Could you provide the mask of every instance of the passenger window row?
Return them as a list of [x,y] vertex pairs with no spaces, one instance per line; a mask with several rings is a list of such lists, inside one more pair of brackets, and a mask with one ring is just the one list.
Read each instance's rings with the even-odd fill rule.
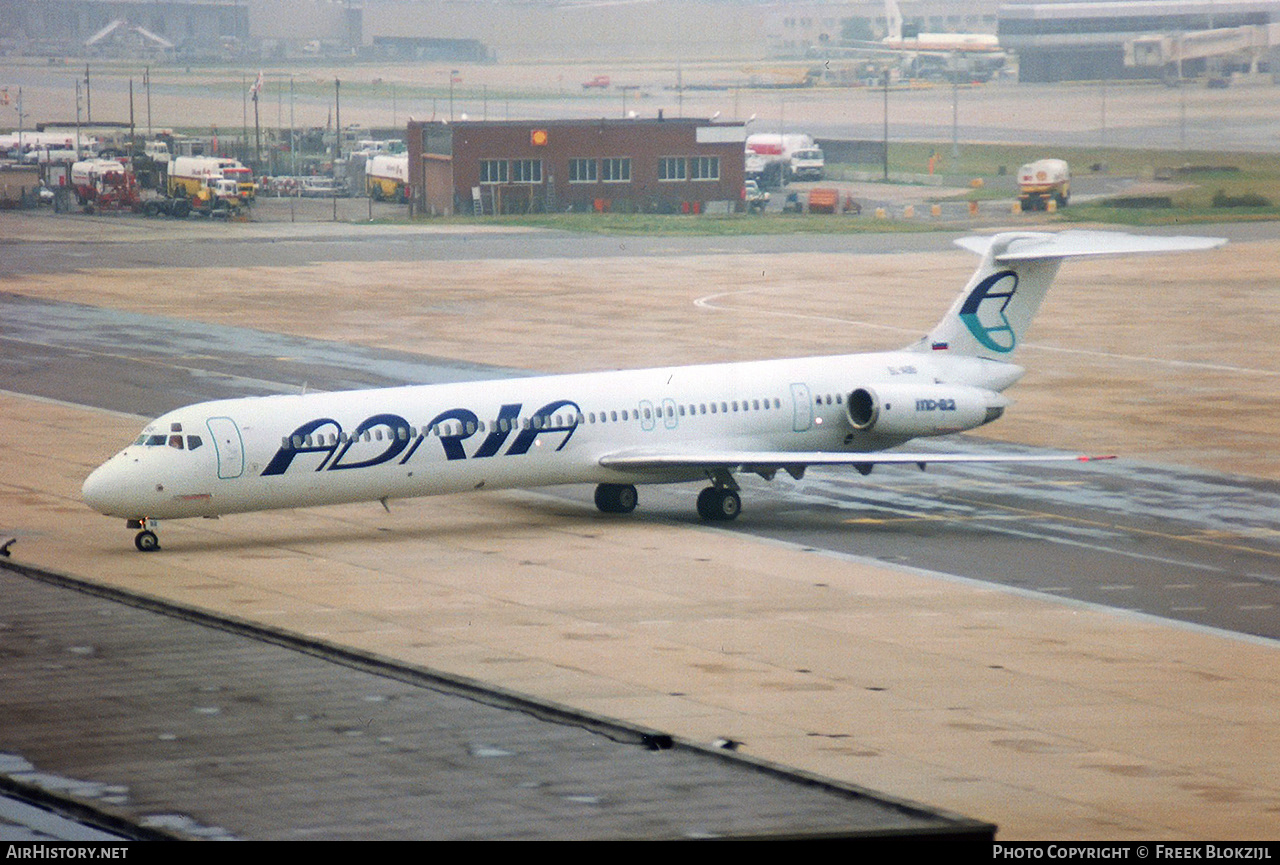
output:
[[[447,436],[470,435],[491,430],[504,433],[519,429],[563,429],[582,424],[602,424],[644,419],[682,417],[780,409],[783,403],[776,397],[772,398],[673,405],[639,409],[630,409],[547,416],[539,415],[521,419],[503,418],[487,423],[483,421],[445,421],[426,428],[421,433],[425,436]],[[335,446],[356,440],[365,441],[406,441],[419,436],[419,429],[413,426],[393,428],[380,426],[362,431],[358,437],[347,433],[317,433],[305,436],[297,435],[282,438],[282,448],[291,448]]]

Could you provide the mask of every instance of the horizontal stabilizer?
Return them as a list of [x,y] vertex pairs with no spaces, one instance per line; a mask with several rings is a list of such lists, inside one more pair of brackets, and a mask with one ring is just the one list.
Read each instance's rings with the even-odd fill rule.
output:
[[1055,233],[1033,232],[988,236],[969,236],[955,241],[956,245],[985,256],[997,240],[1005,247],[996,251],[994,259],[999,262],[1026,261],[1040,259],[1056,259],[1076,257],[1208,250],[1222,246],[1227,242],[1224,238],[1181,236],[1144,236],[1117,232],[1069,230]]

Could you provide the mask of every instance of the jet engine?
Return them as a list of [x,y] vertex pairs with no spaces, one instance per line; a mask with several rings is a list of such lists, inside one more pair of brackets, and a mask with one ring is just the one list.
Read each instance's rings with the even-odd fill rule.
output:
[[851,425],[856,431],[892,438],[907,438],[939,435],[972,429],[999,418],[1009,403],[1009,399],[994,391],[963,385],[907,383],[890,383],[859,387],[850,392],[846,401],[846,414]]

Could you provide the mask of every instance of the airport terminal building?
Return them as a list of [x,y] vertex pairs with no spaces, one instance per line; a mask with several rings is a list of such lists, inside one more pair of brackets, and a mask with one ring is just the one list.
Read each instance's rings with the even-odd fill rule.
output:
[[745,127],[741,122],[714,122],[704,118],[659,118],[625,119],[514,121],[410,122],[407,134],[411,185],[416,210],[431,215],[561,212],[629,212],[678,213],[729,212],[739,207],[743,188]]
[[[1100,0],[1089,2],[1002,3],[999,9],[998,36],[1002,48],[1018,53],[1020,82],[1158,77],[1168,74],[1174,54],[1166,49],[1166,56],[1135,56],[1135,46],[1158,48],[1158,37],[1189,42],[1189,37],[1202,37],[1202,50],[1182,50],[1185,60],[1181,75],[1200,75],[1212,57],[1271,59],[1272,25],[1280,25],[1280,0]],[[1217,44],[1203,45],[1203,37],[1212,37]]]

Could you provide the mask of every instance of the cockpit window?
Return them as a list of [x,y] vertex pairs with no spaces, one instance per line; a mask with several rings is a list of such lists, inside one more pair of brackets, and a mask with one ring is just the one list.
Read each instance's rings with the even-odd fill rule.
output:
[[[169,434],[153,434],[144,432],[133,442],[134,446],[157,447],[165,446],[179,450],[194,450],[204,445],[201,436],[195,435],[181,435],[174,431]],[[175,423],[173,426],[178,427]]]

